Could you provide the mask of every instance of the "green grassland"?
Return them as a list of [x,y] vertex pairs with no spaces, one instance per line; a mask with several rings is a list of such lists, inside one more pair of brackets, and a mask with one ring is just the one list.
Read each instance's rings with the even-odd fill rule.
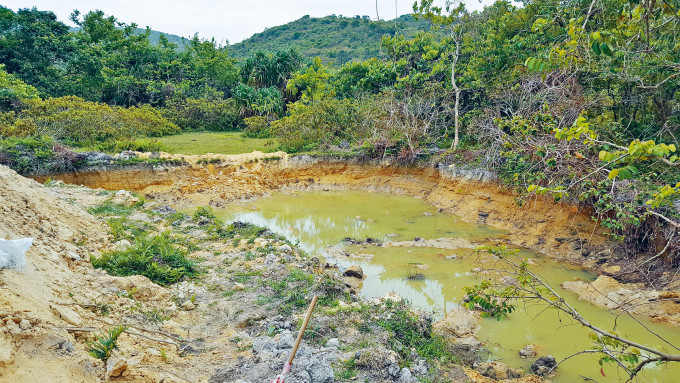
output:
[[220,154],[234,154],[249,153],[253,151],[271,152],[275,150],[277,146],[276,142],[271,139],[245,138],[241,132],[192,132],[158,138],[158,141],[162,144],[172,153],[194,155],[201,155],[209,153]]

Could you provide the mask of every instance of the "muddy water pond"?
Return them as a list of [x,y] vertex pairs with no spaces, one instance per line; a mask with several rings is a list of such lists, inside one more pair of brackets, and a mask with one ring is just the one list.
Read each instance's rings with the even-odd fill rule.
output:
[[[497,260],[476,254],[468,244],[493,244],[503,240],[504,231],[483,225],[466,223],[454,215],[441,213],[434,207],[421,200],[406,196],[358,191],[277,193],[251,202],[236,203],[217,211],[227,221],[244,221],[267,227],[295,242],[312,255],[322,257],[342,268],[351,265],[361,265],[366,276],[361,293],[365,298],[371,299],[395,292],[419,308],[441,317],[458,308],[464,294],[463,287],[478,283],[481,277],[472,269],[490,267]],[[526,344],[537,344],[539,356],[552,354],[558,361],[579,351],[590,349],[589,332],[569,318],[539,305],[522,305],[507,320],[482,319],[478,337],[492,354],[488,358],[528,371],[533,359],[520,359],[518,352]],[[616,318],[614,313],[577,299],[576,295],[560,288],[561,282],[578,279],[592,281],[597,276],[572,266],[560,264],[541,254],[523,248],[519,254],[532,260],[534,270],[541,275],[578,310],[595,325],[612,331]],[[626,381],[626,374],[606,364],[601,372],[597,355],[583,354],[574,357],[560,366],[558,374],[550,380],[557,382],[583,382],[586,376],[600,382]],[[458,238],[467,246],[442,248],[428,247],[395,247],[364,245],[342,245],[345,237],[360,239],[369,237],[384,241],[412,241],[416,236],[423,239]],[[616,322],[616,332],[641,342],[672,351],[671,347],[644,329],[631,318],[620,316]],[[646,369],[639,377],[640,381],[655,382],[678,382],[680,374],[680,366],[655,366]],[[640,318],[641,322],[660,336],[680,345],[680,329]],[[340,246],[352,256],[330,256]]]

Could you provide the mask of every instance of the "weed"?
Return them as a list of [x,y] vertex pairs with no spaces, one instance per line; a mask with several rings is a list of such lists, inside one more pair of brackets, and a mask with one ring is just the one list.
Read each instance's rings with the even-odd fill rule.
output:
[[353,358],[340,362],[339,370],[336,374],[336,379],[342,381],[346,381],[353,380],[357,374],[356,367],[356,359]]
[[381,327],[391,332],[391,342],[395,343],[400,342],[404,347],[401,348],[402,357],[407,358],[411,348],[416,349],[419,355],[431,362],[435,360],[444,361],[453,361],[453,355],[448,351],[446,339],[432,332],[431,322],[422,320],[414,314],[410,313],[406,307],[402,307],[395,309],[387,319],[382,319],[378,323]]
[[194,221],[200,221],[202,217],[203,218],[206,218],[214,222],[217,218],[212,208],[199,206],[196,210],[192,217]]
[[242,272],[237,272],[230,276],[230,278],[233,282],[242,283],[247,283],[252,277],[261,275],[261,271],[246,271]]
[[134,210],[134,208],[126,205],[113,203],[113,202],[109,200],[104,202],[101,204],[89,209],[88,212],[95,215],[116,216],[127,216],[131,214]]
[[187,250],[175,245],[168,232],[152,237],[143,237],[133,246],[125,250],[104,252],[100,258],[91,257],[92,267],[105,269],[109,274],[118,276],[143,275],[162,286],[178,282],[183,279],[195,276],[198,272],[193,262],[187,259]]
[[87,342],[89,354],[98,359],[105,361],[110,357],[112,351],[117,348],[117,342],[118,338],[128,327],[121,325],[117,325],[107,332],[99,335],[95,335],[94,339]]

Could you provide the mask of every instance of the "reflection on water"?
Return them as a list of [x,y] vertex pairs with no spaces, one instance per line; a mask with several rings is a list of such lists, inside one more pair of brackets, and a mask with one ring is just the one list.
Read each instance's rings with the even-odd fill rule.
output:
[[[369,237],[385,241],[407,241],[417,237],[428,239],[449,237],[469,239],[481,243],[493,243],[504,236],[504,231],[487,226],[465,223],[455,216],[441,213],[423,201],[410,197],[358,191],[278,194],[249,203],[237,204],[217,211],[224,219],[246,221],[269,228],[295,242],[311,255],[326,256],[328,247],[340,244],[343,238],[363,239]],[[491,267],[496,260],[489,256],[477,255],[468,248],[448,249],[418,247],[354,246],[345,246],[346,251],[359,257],[326,258],[342,267],[354,264],[360,265],[367,276],[361,294],[367,298],[375,298],[394,291],[417,307],[441,316],[457,307],[464,295],[463,287],[478,283],[478,274],[471,272],[476,267]],[[528,370],[531,361],[518,358],[518,350],[530,343],[539,345],[539,355],[551,354],[559,360],[591,346],[587,331],[568,318],[553,311],[543,311],[544,306],[523,306],[507,320],[483,319],[479,336],[493,353],[492,357],[513,367]],[[594,280],[595,276],[573,267],[561,265],[537,253],[522,249],[521,255],[534,261],[534,268],[578,310],[594,324],[609,329],[613,326],[615,314],[576,299],[575,295],[558,288],[561,282],[575,279]],[[582,375],[604,382],[625,381],[625,376],[612,367],[605,366],[602,377],[596,356],[580,355],[561,366],[555,382],[584,382]],[[661,348],[667,346],[644,330],[631,319],[622,317],[617,320],[617,332]],[[641,377],[641,381],[658,382],[676,382],[680,368],[657,367],[649,370]],[[662,336],[680,344],[680,331],[675,327],[652,323],[646,320],[645,324]],[[410,280],[408,276],[422,273],[424,280]]]

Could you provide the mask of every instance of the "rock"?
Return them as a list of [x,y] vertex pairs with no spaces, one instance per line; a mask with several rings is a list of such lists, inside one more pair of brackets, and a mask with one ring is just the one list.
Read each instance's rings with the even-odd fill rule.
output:
[[285,330],[280,334],[280,338],[278,343],[278,347],[281,349],[288,349],[293,347],[295,340],[291,331],[287,330]]
[[277,346],[276,342],[272,338],[266,337],[260,337],[255,340],[252,345],[252,349],[254,353],[259,354],[267,352],[274,353],[276,352]]
[[24,319],[20,321],[19,326],[22,330],[29,330],[31,327],[31,323],[29,320],[25,319]]
[[427,374],[428,370],[429,370],[427,362],[423,359],[419,359],[411,368],[413,374],[418,375],[423,375]]
[[114,244],[118,250],[122,250],[126,249],[131,246],[131,242],[129,240],[125,239],[118,241]]
[[174,209],[166,205],[165,205],[153,210],[159,214],[164,215],[168,215],[175,214],[177,211]]
[[603,269],[604,273],[609,274],[617,274],[621,272],[621,266],[617,265],[612,265],[614,266],[608,266]]
[[344,276],[356,278],[363,279],[364,275],[362,268],[360,266],[352,265],[345,270],[343,274]]
[[458,258],[456,255],[450,255],[445,257],[447,258],[445,259],[454,260]]
[[544,377],[548,375],[557,365],[555,358],[549,355],[538,358],[531,366],[531,371],[535,374],[539,376]]
[[187,311],[191,311],[195,309],[195,305],[191,300],[187,300],[182,304],[182,308]]
[[475,335],[478,329],[479,314],[473,311],[460,309],[462,310],[453,310],[448,313],[447,314],[445,319],[435,322],[433,326],[434,331],[442,335],[452,336],[456,338],[466,337]]
[[412,376],[411,372],[408,368],[404,368],[400,370],[399,377],[397,381],[397,382],[402,383],[416,383],[419,381],[414,377]]
[[233,291],[243,291],[245,289],[245,285],[241,283],[235,283],[232,288]]
[[278,249],[280,249],[278,250],[285,254],[288,254],[292,253],[293,250],[291,246],[287,244],[283,244],[285,245],[281,245]]
[[398,303],[402,301],[402,299],[397,293],[393,292],[390,292],[386,294],[381,298],[384,301],[388,300],[394,302],[394,303]]
[[174,302],[170,302],[168,305],[168,306],[164,311],[166,314],[171,315],[175,314],[178,310],[176,305]]
[[65,306],[61,305],[55,305],[51,307],[53,313],[64,321],[74,326],[80,326],[82,322],[81,317],[75,312],[71,309]]
[[326,343],[326,347],[339,347],[340,344],[338,338],[330,338]]
[[105,378],[106,380],[110,379],[114,377],[119,377],[127,370],[128,366],[127,362],[119,356],[112,356],[107,360],[106,365],[106,369]]
[[525,358],[532,358],[536,356],[537,354],[536,349],[536,345],[530,344],[522,348],[519,352],[520,357]]
[[509,379],[514,379],[519,378],[521,374],[503,363],[497,362],[493,362],[491,363],[481,363],[477,364],[475,368],[481,375],[494,379],[498,380]]
[[333,383],[335,375],[333,369],[329,363],[325,362],[318,358],[312,357],[309,366],[306,371],[309,373],[311,383]]

